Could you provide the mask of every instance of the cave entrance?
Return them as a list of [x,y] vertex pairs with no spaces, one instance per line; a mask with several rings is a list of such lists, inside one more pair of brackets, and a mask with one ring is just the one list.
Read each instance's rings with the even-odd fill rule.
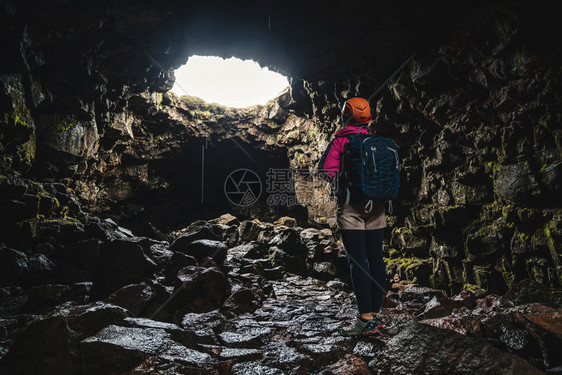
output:
[[176,82],[171,90],[179,96],[184,95],[196,96],[209,103],[216,103],[231,107],[246,107],[258,104],[262,105],[276,97],[289,86],[287,77],[260,66],[257,62],[250,60],[242,60],[234,57],[226,59],[215,56],[200,56],[196,55],[190,57],[187,62],[175,71]]

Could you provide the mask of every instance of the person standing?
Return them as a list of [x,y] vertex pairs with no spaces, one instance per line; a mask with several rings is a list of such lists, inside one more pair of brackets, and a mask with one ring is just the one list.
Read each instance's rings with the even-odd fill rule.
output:
[[351,161],[346,159],[346,144],[350,142],[350,136],[357,134],[369,134],[368,126],[372,121],[371,111],[369,103],[365,98],[355,97],[346,101],[342,107],[341,116],[344,127],[335,133],[335,137],[328,145],[319,163],[319,169],[332,181],[337,180],[337,188],[335,192],[337,209],[336,213],[337,225],[346,253],[350,269],[350,273],[359,313],[354,322],[350,325],[342,328],[341,333],[348,336],[365,335],[378,335],[382,327],[380,312],[382,301],[385,293],[386,273],[382,252],[384,230],[386,226],[385,206],[383,202],[376,202],[357,199],[351,196],[346,180],[345,163]]

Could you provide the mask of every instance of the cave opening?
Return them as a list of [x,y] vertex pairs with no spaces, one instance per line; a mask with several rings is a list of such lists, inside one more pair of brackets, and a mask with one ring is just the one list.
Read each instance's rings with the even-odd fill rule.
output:
[[190,57],[185,64],[174,71],[175,83],[171,90],[179,96],[184,95],[196,96],[209,103],[215,103],[235,108],[252,106],[257,104],[262,105],[276,97],[289,86],[288,78],[281,74],[270,70],[266,67],[261,67],[258,62],[251,60],[244,60],[234,57],[226,59],[216,56],[203,56],[195,55]]

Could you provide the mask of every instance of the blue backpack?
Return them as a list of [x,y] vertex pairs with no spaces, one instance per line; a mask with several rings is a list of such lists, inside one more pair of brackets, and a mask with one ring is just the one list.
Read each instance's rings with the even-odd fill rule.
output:
[[394,200],[398,195],[400,180],[400,162],[397,145],[393,140],[374,134],[362,134],[358,133],[348,136],[349,140],[344,147],[344,163],[343,170],[347,191],[346,204],[351,200],[368,201],[364,211],[369,212],[372,208],[373,202]]

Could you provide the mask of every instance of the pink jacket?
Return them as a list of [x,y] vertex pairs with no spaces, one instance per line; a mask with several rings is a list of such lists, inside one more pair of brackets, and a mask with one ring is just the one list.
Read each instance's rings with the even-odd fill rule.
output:
[[[337,175],[340,170],[342,156],[344,152],[344,146],[349,140],[347,136],[358,132],[360,127],[359,125],[349,125],[336,132],[335,137],[329,144],[321,158],[319,164],[319,171],[325,174],[329,180],[333,180]],[[368,134],[369,132],[365,126],[360,129],[360,134]]]

